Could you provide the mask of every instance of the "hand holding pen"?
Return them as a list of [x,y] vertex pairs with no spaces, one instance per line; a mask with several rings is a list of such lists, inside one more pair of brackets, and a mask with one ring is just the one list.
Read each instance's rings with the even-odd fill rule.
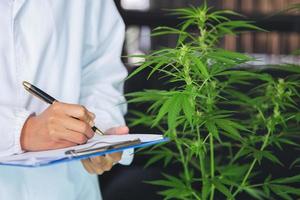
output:
[[23,150],[30,151],[37,151],[61,148],[83,144],[89,139],[94,136],[95,131],[100,131],[94,126],[93,122],[96,116],[81,105],[61,103],[55,100],[55,99],[39,89],[24,81],[23,86],[32,94],[51,104],[47,109],[37,116],[31,116],[25,123],[21,135],[21,145]]

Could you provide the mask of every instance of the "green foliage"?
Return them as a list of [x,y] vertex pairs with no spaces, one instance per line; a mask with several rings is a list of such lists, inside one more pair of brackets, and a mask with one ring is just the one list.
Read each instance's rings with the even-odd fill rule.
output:
[[[293,199],[300,196],[300,190],[294,185],[300,182],[299,175],[274,179],[270,176],[265,177],[264,181],[260,182],[261,172],[260,167],[266,162],[275,165],[286,166],[273,151],[275,146],[282,150],[287,146],[294,148],[299,146],[295,139],[300,129],[299,123],[300,119],[299,105],[300,69],[298,65],[287,64],[269,67],[292,74],[281,78],[276,78],[267,73],[260,70],[248,70],[240,66],[254,60],[250,56],[218,48],[219,41],[227,34],[235,35],[245,30],[262,30],[248,21],[232,21],[228,17],[239,14],[232,11],[213,11],[204,4],[201,8],[175,9],[174,14],[185,20],[178,28],[160,27],[154,31],[154,36],[173,34],[178,35],[178,41],[175,48],[163,48],[143,57],[147,60],[129,76],[134,76],[146,68],[151,70],[149,77],[156,73],[168,79],[171,90],[148,90],[127,94],[130,103],[150,103],[147,113],[134,112],[136,117],[131,125],[144,125],[157,128],[163,132],[171,139],[171,148],[161,145],[152,149],[148,153],[151,157],[148,162],[148,166],[161,159],[167,165],[178,163],[182,166],[182,173],[177,177],[164,174],[165,179],[149,182],[153,184],[162,186],[166,189],[159,193],[167,199],[196,199],[201,200],[226,199],[231,200],[239,198],[241,194],[250,196],[254,199]],[[300,162],[298,158],[289,167],[297,167]],[[192,27],[196,27],[198,31],[191,33],[187,30]]]

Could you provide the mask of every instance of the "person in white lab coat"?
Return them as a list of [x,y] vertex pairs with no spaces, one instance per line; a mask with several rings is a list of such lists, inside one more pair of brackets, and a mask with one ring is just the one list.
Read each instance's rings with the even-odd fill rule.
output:
[[[128,74],[120,59],[121,52],[124,35],[124,24],[112,0],[0,0],[0,7],[0,138],[0,156],[5,156],[22,153],[24,151],[32,151],[59,148],[84,143],[94,135],[90,127],[94,124],[101,129],[113,134],[128,134],[128,129],[125,125],[123,116],[126,111],[123,94],[123,81]],[[78,200],[82,199],[93,200],[101,199],[98,183],[97,176],[91,174],[100,173],[109,170],[114,162],[129,164],[132,159],[130,152],[123,152],[122,159],[120,154],[113,154],[77,162],[72,162],[46,167],[30,169],[7,166],[0,166],[0,200]],[[21,87],[24,80],[28,81],[44,90],[64,103],[57,102],[50,106],[30,95]]]

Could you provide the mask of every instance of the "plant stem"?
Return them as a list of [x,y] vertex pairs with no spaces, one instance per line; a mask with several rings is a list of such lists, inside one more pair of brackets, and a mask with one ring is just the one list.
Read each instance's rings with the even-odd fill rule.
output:
[[[211,179],[213,179],[215,175],[215,171],[214,164],[215,166],[214,159],[214,141],[212,133],[210,133],[210,165],[211,175]],[[215,188],[213,184],[211,184],[211,187],[210,200],[213,200],[214,198],[214,192]]]
[[244,147],[241,147],[239,150],[231,160],[229,164],[230,165],[232,165],[237,159],[240,155],[241,152],[244,151]]
[[[202,180],[202,194],[204,194],[204,189],[206,188],[207,182],[206,172],[205,168],[204,155],[202,148],[200,151],[199,149],[199,154],[200,168]],[[198,142],[203,144],[205,142],[201,141],[200,130],[199,132],[199,127],[196,128],[196,129],[198,137]],[[204,195],[203,198],[204,200]]]
[[[252,162],[245,176],[244,177],[240,187],[238,187],[238,188],[233,195],[234,198],[242,189],[245,185],[255,165],[258,160],[255,158]],[[268,131],[267,135],[265,137],[264,142],[261,147],[260,150],[261,151],[263,151],[266,147],[268,143],[270,135],[271,135],[271,131]]]
[[177,138],[175,138],[175,142],[180,155],[180,160],[183,166],[184,170],[185,177],[187,182],[189,183],[191,179],[190,176],[188,168],[187,164],[188,166],[188,164],[185,159],[185,156],[183,152],[182,147],[180,143],[181,142],[178,142]]
[[[229,163],[229,166],[233,164],[238,158],[240,154],[244,149],[244,147],[241,147],[239,150],[231,160]],[[233,185],[231,186],[230,187],[230,191],[231,193],[234,187]]]
[[198,200],[202,200],[201,197],[200,197],[194,192],[192,192],[193,196]]

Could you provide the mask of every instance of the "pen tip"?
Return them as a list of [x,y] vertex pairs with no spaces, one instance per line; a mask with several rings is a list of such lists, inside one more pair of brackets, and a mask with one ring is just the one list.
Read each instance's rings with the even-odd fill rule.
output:
[[97,128],[95,129],[95,133],[96,133],[100,135],[104,135],[104,133],[102,131]]
[[26,81],[23,81],[23,86],[27,89],[29,89],[31,86],[31,84]]
[[104,135],[104,134],[100,129],[95,126],[93,126],[92,129],[94,132],[100,135]]

